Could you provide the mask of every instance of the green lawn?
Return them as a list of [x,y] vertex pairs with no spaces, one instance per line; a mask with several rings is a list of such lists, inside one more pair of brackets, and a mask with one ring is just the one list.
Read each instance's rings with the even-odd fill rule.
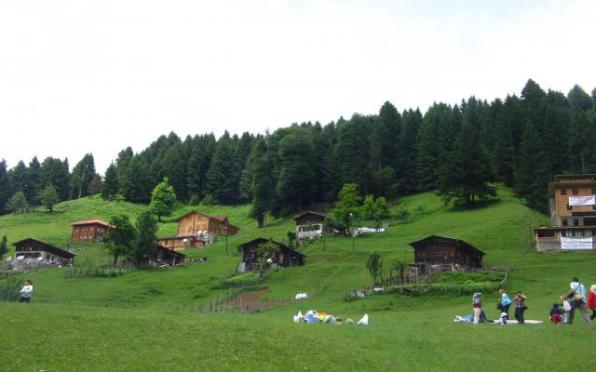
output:
[[[404,198],[391,208],[394,215],[403,208],[409,211],[410,223],[400,224],[396,217],[387,232],[353,239],[329,237],[300,247],[307,256],[307,266],[275,271],[262,286],[269,291],[263,300],[290,300],[298,291],[312,294],[310,299],[258,313],[245,314],[229,310],[223,313],[206,313],[202,311],[210,302],[236,294],[238,290],[221,289],[221,281],[232,275],[239,259],[236,247],[243,242],[259,236],[284,240],[287,232],[294,229],[292,219],[268,219],[266,229],[256,229],[256,222],[248,218],[249,206],[228,207],[214,206],[195,208],[208,215],[226,215],[242,232],[228,239],[228,255],[224,238],[204,249],[186,251],[190,257],[209,257],[207,262],[180,268],[137,270],[112,278],[72,278],[67,275],[68,268],[57,268],[26,274],[36,284],[32,304],[0,303],[0,364],[3,370],[239,370],[547,370],[596,369],[596,359],[592,356],[596,341],[596,327],[588,328],[579,317],[573,326],[554,327],[546,321],[550,306],[567,288],[571,277],[579,276],[587,287],[596,281],[596,252],[539,253],[532,250],[529,239],[530,226],[549,222],[548,218],[528,209],[506,189],[500,188],[498,202],[470,211],[457,211],[446,208],[434,194],[428,193]],[[507,287],[509,291],[523,290],[528,296],[527,319],[545,320],[544,325],[526,327],[485,325],[474,326],[452,323],[453,316],[471,313],[469,296],[437,295],[407,296],[387,293],[349,302],[343,298],[350,289],[370,287],[370,277],[364,265],[371,251],[380,251],[386,269],[396,260],[411,261],[412,251],[408,243],[433,233],[464,239],[487,253],[485,260],[486,265],[512,265]],[[61,204],[54,215],[42,212],[0,217],[0,235],[8,235],[10,243],[31,236],[62,246],[67,245],[71,221],[98,218],[108,220],[112,214],[126,213],[136,218],[146,207],[122,202],[106,202],[93,197]],[[357,319],[367,312],[370,316],[369,327],[293,324],[290,317],[299,310],[305,311],[311,308]],[[111,261],[99,244],[75,245],[78,266],[83,267]],[[160,235],[176,233],[175,218],[193,208],[184,207],[160,224]],[[495,317],[497,294],[489,293],[484,296],[488,316]]]

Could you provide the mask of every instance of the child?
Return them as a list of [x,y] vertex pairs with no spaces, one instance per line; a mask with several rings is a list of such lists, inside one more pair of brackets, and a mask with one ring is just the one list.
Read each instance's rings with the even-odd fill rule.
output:
[[508,313],[503,311],[500,315],[500,325],[503,326],[507,325],[508,315]]
[[562,321],[563,310],[560,307],[558,303],[554,303],[552,308],[550,311],[550,318],[552,323],[557,325],[561,323]]

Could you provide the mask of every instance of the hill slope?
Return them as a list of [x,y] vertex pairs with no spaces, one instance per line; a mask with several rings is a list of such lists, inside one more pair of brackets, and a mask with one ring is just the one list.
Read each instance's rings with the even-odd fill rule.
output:
[[[476,369],[489,366],[510,369],[557,366],[596,367],[589,351],[594,345],[594,333],[578,321],[573,327],[509,327],[503,330],[490,326],[474,328],[451,323],[453,315],[470,313],[469,297],[448,295],[413,297],[390,294],[375,296],[352,302],[342,300],[347,291],[369,285],[370,279],[364,263],[372,251],[379,251],[387,268],[396,260],[410,261],[413,255],[408,243],[432,233],[456,237],[467,241],[487,253],[484,261],[489,265],[513,265],[508,286],[511,291],[522,290],[529,296],[527,318],[546,320],[549,307],[566,289],[570,278],[577,275],[587,284],[596,281],[594,269],[595,252],[539,253],[529,247],[529,224],[547,223],[547,218],[528,209],[506,189],[499,189],[500,202],[468,212],[446,209],[435,195],[428,193],[402,199],[391,211],[409,210],[412,222],[394,225],[385,233],[352,239],[329,237],[300,248],[307,256],[307,266],[275,271],[263,285],[268,291],[264,299],[289,300],[296,292],[308,292],[315,295],[304,302],[280,307],[260,314],[197,314],[206,304],[233,294],[230,290],[220,288],[220,281],[231,275],[239,260],[236,245],[258,236],[282,239],[294,228],[292,219],[270,219],[265,229],[257,229],[248,216],[249,206],[198,208],[202,213],[228,216],[242,231],[228,240],[228,256],[224,239],[204,249],[188,251],[189,256],[208,256],[208,262],[179,268],[140,270],[112,278],[70,278],[65,275],[66,267],[31,273],[36,289],[31,305],[0,303],[0,312],[13,315],[0,318],[0,328],[10,330],[0,336],[0,341],[5,345],[10,366],[31,368],[92,369],[86,360],[109,369],[138,369],[171,366],[208,369],[313,369],[317,370],[354,369]],[[138,215],[145,207],[126,203],[106,203],[94,197],[59,205],[60,213],[52,217],[39,211],[34,214],[0,217],[0,235],[8,234],[11,242],[31,235],[63,246],[73,220],[108,217],[114,212]],[[371,323],[369,328],[293,325],[289,317],[299,309],[314,308],[353,318],[369,312]],[[74,246],[79,254],[77,265],[84,266],[110,261],[98,243]],[[172,218],[160,226],[160,234],[175,233],[176,226]],[[496,296],[488,294],[485,300],[488,314],[494,317]],[[36,331],[50,318],[53,331],[40,334]],[[57,351],[49,346],[56,343],[81,345]],[[17,350],[27,346],[36,352],[23,357]],[[538,351],[543,357],[539,363],[529,356]],[[176,217],[191,209],[187,207],[176,212]],[[120,352],[124,344],[132,353]]]

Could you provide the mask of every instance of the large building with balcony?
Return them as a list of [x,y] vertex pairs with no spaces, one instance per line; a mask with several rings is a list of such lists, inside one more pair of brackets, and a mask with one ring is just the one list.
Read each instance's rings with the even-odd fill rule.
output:
[[584,175],[563,175],[555,176],[555,181],[549,184],[549,206],[551,217],[551,226],[541,226],[533,229],[537,250],[542,251],[577,250],[595,249],[596,217],[596,174],[586,174]]

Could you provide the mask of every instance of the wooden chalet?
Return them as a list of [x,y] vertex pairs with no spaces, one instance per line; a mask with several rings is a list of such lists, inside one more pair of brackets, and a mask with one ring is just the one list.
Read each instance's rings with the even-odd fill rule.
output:
[[482,258],[486,254],[463,240],[436,235],[431,235],[420,240],[410,243],[414,250],[414,263],[410,266],[417,269],[421,275],[433,271],[464,270],[474,268],[480,268],[482,264]]
[[296,238],[299,240],[306,240],[319,238],[323,235],[325,227],[325,223],[326,215],[321,213],[311,211],[307,211],[300,214],[294,218],[296,225]]
[[157,264],[164,265],[171,265],[171,266],[183,264],[187,256],[172,249],[171,249],[158,245],[158,248],[154,256],[154,260]]
[[561,175],[555,176],[555,181],[549,184],[549,206],[551,218],[551,226],[541,226],[534,229],[534,235],[537,251],[585,250],[596,249],[596,174],[585,174],[583,175]]
[[257,238],[239,246],[239,248],[242,252],[242,261],[244,264],[246,270],[259,270],[260,264],[257,250],[262,244],[273,243],[277,249],[273,257],[271,257],[272,261],[279,266],[283,267],[298,266],[304,265],[306,256],[282,243],[273,240],[262,238]]
[[224,235],[235,235],[239,230],[239,228],[230,224],[228,218],[224,216],[211,217],[196,211],[190,211],[177,219],[178,225],[178,231],[176,236],[164,237],[159,237],[157,240],[158,244],[170,249],[201,248],[213,242],[217,236]]
[[28,238],[14,243],[15,249],[14,259],[12,261],[13,266],[17,267],[32,266],[49,266],[68,265],[74,263],[75,254],[41,241],[32,238]]
[[92,241],[98,241],[102,240],[108,229],[109,225],[107,222],[99,220],[89,220],[87,221],[80,221],[72,223],[72,228],[71,241],[75,242]]

